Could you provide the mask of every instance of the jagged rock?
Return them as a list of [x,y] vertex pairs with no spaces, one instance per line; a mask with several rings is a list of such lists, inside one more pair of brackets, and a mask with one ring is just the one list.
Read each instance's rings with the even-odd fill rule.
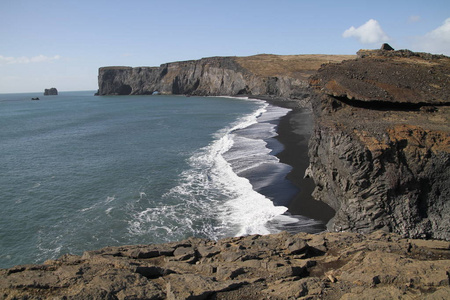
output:
[[99,87],[97,95],[140,95],[152,94],[157,91],[162,94],[180,94],[210,96],[219,95],[267,95],[304,100],[308,98],[308,83],[307,78],[317,70],[323,62],[338,62],[354,56],[322,55],[299,55],[293,56],[257,55],[249,57],[217,57],[205,58],[198,60],[168,63],[157,67],[103,67],[99,69],[98,83]]
[[168,300],[189,299],[207,299],[211,294],[224,291],[235,289],[247,283],[240,281],[228,281],[218,282],[212,278],[192,274],[186,275],[179,275],[173,274],[166,277],[167,282],[166,293]]
[[287,253],[292,254],[298,254],[304,252],[308,249],[308,245],[305,241],[297,239],[290,239],[286,241],[286,243]]
[[[310,166],[309,173],[316,183],[314,197],[330,205],[336,212],[334,219],[327,225],[330,230],[348,230],[360,232],[371,232],[378,229],[395,232],[406,237],[450,239],[450,200],[450,76],[450,58],[442,55],[436,56],[403,50],[385,52],[375,50],[372,54],[338,64],[326,65],[310,80],[317,94],[313,99],[315,126],[309,145]],[[432,110],[422,108],[432,106]]]
[[45,89],[44,94],[44,95],[48,96],[46,95],[58,95],[58,92],[56,88],[51,88],[49,89]]
[[[256,235],[217,241],[194,239],[169,244],[110,247],[87,252],[82,256],[66,255],[56,260],[50,260],[41,265],[26,265],[0,270],[0,299],[7,299],[267,299],[286,299],[304,297],[308,299],[354,299],[370,297],[403,297],[408,298],[445,297],[449,294],[450,242],[404,239],[397,235],[379,231],[369,235],[353,233],[324,233],[316,235],[304,234],[291,235],[285,232],[278,234],[263,236]],[[305,245],[313,244],[319,247],[326,247],[326,252],[309,252],[309,258],[288,252],[295,243]],[[250,260],[227,260],[228,254],[240,248],[243,253],[258,253],[258,257]],[[193,252],[198,253],[208,253],[193,264],[176,259]],[[174,249],[170,251],[152,252],[152,257],[139,257],[135,254],[137,249]]]
[[383,43],[380,49],[383,50],[389,51],[393,51],[395,49],[393,48],[387,43]]

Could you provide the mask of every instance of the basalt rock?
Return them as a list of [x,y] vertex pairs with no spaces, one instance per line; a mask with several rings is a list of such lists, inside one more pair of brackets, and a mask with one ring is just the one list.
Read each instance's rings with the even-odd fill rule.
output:
[[347,230],[361,232],[369,232],[380,229],[397,233],[405,237],[450,239],[450,120],[450,57],[412,52],[408,50],[392,51],[379,50],[369,51],[365,50],[358,53],[360,58],[322,67],[311,80],[311,85],[316,91],[313,103],[315,127],[309,144],[310,166],[307,172],[314,180],[317,186],[313,194],[316,199],[324,201],[336,210],[336,215],[328,225],[329,230]]
[[263,236],[256,235],[213,241],[192,238],[181,242],[157,245],[143,245],[112,247],[86,252],[81,256],[66,255],[56,260],[47,261],[41,265],[26,265],[0,270],[0,299],[299,299],[367,299],[390,299],[394,298],[421,299],[444,299],[450,296],[449,278],[450,260],[450,242],[403,239],[397,235],[378,232],[367,235],[352,233],[324,233],[317,235],[301,233],[294,235],[283,232],[278,234]]
[[103,67],[99,69],[98,81],[99,89],[97,95],[149,95],[157,91],[161,94],[178,94],[210,96],[226,95],[230,96],[243,95],[267,95],[295,99],[302,99],[307,98],[309,94],[307,78],[316,71],[322,63],[331,62],[338,62],[354,56],[322,55],[296,55],[288,56],[266,55],[257,55],[248,57],[214,57],[197,60],[168,63],[157,67]]
[[49,89],[45,89],[44,91],[44,95],[58,95],[58,92],[56,88],[51,88]]

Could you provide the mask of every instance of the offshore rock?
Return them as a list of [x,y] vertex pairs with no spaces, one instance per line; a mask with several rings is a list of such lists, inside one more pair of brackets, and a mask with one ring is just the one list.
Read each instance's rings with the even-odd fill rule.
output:
[[446,239],[450,240],[450,136],[450,57],[412,52],[408,50],[391,51],[379,50],[357,52],[360,58],[322,67],[311,80],[311,85],[316,91],[313,103],[315,126],[309,145],[310,166],[307,172],[317,184],[313,196],[329,205],[336,210],[336,215],[328,225],[329,230],[367,232],[380,229],[397,233],[405,237]]
[[210,96],[226,95],[230,96],[241,95],[267,95],[295,99],[305,99],[309,96],[308,79],[324,62],[338,62],[355,56],[335,55],[290,55],[282,56],[265,54],[247,57],[214,57],[197,60],[168,63],[157,67],[103,67],[99,69],[98,82],[99,89],[96,95],[150,95],[157,91],[162,94],[178,94]]
[[449,277],[450,263],[450,243],[444,241],[404,239],[394,234],[388,234],[379,231],[368,235],[353,233],[324,233],[317,235],[302,233],[291,235],[285,232],[264,236],[255,235],[212,241],[194,238],[179,242],[157,245],[143,245],[111,247],[85,252],[82,256],[66,255],[56,260],[50,260],[41,265],[26,265],[0,270],[0,299],[299,299],[389,299],[396,298],[419,299],[448,299],[450,295]]
[[45,89],[44,91],[44,95],[58,95],[58,92],[56,88],[51,88],[49,89]]

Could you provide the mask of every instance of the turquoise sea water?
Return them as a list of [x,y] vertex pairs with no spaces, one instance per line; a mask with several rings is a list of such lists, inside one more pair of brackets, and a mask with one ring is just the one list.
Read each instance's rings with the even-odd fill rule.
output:
[[[19,264],[36,263],[68,253],[80,254],[84,251],[112,245],[157,243],[178,240],[193,236],[215,239],[227,236],[276,232],[290,226],[307,228],[316,224],[313,220],[287,214],[282,200],[266,196],[257,191],[276,182],[289,171],[290,167],[280,163],[274,154],[282,148],[274,139],[277,120],[289,111],[258,100],[225,98],[169,96],[93,96],[93,91],[81,92],[62,92],[57,96],[41,96],[37,94],[0,94],[0,269]],[[245,176],[260,171],[268,175],[250,183]],[[282,194],[296,193],[288,188]],[[37,95],[41,100],[31,101]]]

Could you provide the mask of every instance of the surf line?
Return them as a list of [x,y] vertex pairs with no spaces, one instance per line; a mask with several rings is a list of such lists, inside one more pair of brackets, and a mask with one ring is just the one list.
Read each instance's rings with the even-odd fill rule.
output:
[[[286,215],[287,207],[275,205],[273,201],[256,190],[248,178],[241,176],[240,170],[255,168],[264,163],[281,164],[275,156],[269,154],[272,149],[267,148],[267,143],[263,140],[277,136],[275,130],[276,126],[273,122],[286,115],[291,109],[275,107],[263,100],[253,99],[246,97],[226,97],[256,102],[261,104],[254,112],[239,119],[216,143],[222,144],[217,160],[220,166],[217,171],[221,175],[214,177],[218,182],[223,181],[222,187],[230,196],[228,200],[224,202],[219,216],[226,227],[234,228],[238,232],[233,235],[266,234],[281,231],[274,227],[282,227],[281,223],[286,224],[298,222],[296,218]],[[258,122],[263,121],[265,126],[259,128],[262,132],[258,132],[252,137],[243,137],[239,135],[239,131],[244,131],[253,125],[263,125]],[[268,226],[270,222],[281,226]],[[233,146],[238,146],[234,152]],[[239,141],[240,145],[236,145]]]

